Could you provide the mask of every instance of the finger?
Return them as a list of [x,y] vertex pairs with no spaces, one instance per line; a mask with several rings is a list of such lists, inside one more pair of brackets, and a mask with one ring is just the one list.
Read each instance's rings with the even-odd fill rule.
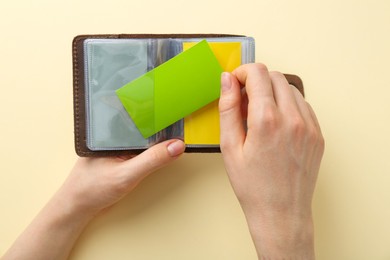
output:
[[[317,165],[317,167],[319,167],[321,159],[323,155],[325,144],[324,138],[322,134],[321,128],[318,120],[313,109],[309,103],[305,101],[305,107],[308,112],[307,119],[308,124],[311,128],[308,133],[308,139],[313,146],[312,160],[310,160],[314,163],[311,165]],[[318,173],[318,168],[314,170]],[[300,98],[303,96],[299,93],[301,97]]]
[[313,109],[309,103],[307,103],[307,106],[310,113],[312,119],[317,130],[321,135],[322,137],[322,133],[320,125],[317,117]]
[[153,172],[175,160],[177,158],[183,153],[185,149],[185,145],[183,141],[179,140],[169,140],[164,142],[156,144],[132,159],[123,162],[122,167],[122,172],[127,180],[132,181],[139,181]]
[[308,104],[304,99],[302,95],[295,87],[290,85],[290,89],[291,89],[294,95],[296,104],[298,109],[299,113],[304,121],[306,125],[314,127],[314,122],[312,118],[311,112],[309,111]]
[[248,131],[248,135],[253,132],[256,137],[263,126],[263,118],[273,117],[277,107],[275,102],[273,90],[268,70],[266,66],[262,64],[248,64],[238,67],[233,73],[237,78],[241,85],[244,85],[248,98],[248,115],[247,119]]
[[245,90],[246,89],[242,89],[241,94],[241,111],[243,120],[246,120],[248,115],[248,106],[249,102],[247,94]]
[[243,126],[243,122],[241,110],[241,94],[240,85],[235,77],[229,73],[225,72],[221,76],[221,94],[219,102],[220,122],[220,144],[222,152],[238,149],[243,144],[245,135],[245,131]]
[[266,66],[262,64],[247,64],[237,68],[233,73],[237,78],[241,85],[245,86],[246,90],[249,100],[249,105],[248,110],[250,114],[258,110],[258,105],[264,102],[268,102],[275,103],[273,90],[268,70]]
[[318,120],[312,108],[309,103],[305,101],[302,95],[295,87],[291,86],[295,95],[298,106],[301,114],[306,126],[306,131],[307,140],[313,145],[314,151],[311,157],[316,159],[314,160],[319,160],[318,165],[322,157],[324,149],[324,140]]
[[285,77],[282,73],[274,71],[275,72],[270,72],[271,83],[272,83],[275,101],[279,109],[284,113],[291,113],[298,112],[297,109],[298,109],[295,95],[293,91],[293,90]]

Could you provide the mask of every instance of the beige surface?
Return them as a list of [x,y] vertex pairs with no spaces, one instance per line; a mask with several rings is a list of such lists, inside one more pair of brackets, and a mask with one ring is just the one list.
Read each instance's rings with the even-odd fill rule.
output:
[[[272,1],[266,0],[248,1],[133,1],[50,1],[46,0],[24,1],[1,1],[0,3],[0,111],[1,115],[0,126],[0,254],[4,252],[63,181],[76,158],[73,148],[71,44],[73,36],[84,33],[149,33],[195,32],[238,33],[256,37],[257,60],[266,63],[270,68],[300,75],[304,81],[308,100],[312,104],[320,119],[327,144],[314,201],[317,259],[390,259],[390,76],[390,1],[349,0],[345,1]],[[185,155],[179,162],[149,178],[133,193],[109,212],[92,223],[77,244],[71,259],[256,259],[255,254],[242,213],[231,190],[219,155]]]

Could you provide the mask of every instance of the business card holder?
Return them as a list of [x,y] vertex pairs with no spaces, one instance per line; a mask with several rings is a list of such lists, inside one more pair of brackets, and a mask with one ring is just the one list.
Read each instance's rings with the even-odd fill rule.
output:
[[[130,154],[138,154],[154,144],[172,138],[182,139],[186,144],[186,152],[219,152],[219,123],[217,94],[219,86],[214,82],[216,76],[220,77],[220,71],[232,71],[242,64],[255,62],[255,46],[253,38],[239,35],[213,34],[113,34],[111,35],[79,35],[73,39],[73,73],[75,149],[78,156],[116,156]],[[288,82],[296,87],[303,93],[303,85],[301,79],[295,75],[285,74]],[[212,77],[201,84],[196,85],[197,76],[191,79],[190,75],[196,75],[197,70]],[[218,65],[210,66],[210,55],[206,56],[208,47],[218,61]],[[184,62],[191,59],[204,63],[197,67],[185,66]],[[160,127],[150,131],[149,125]],[[150,86],[154,86],[149,92],[145,92]],[[183,94],[183,103],[178,101]],[[141,111],[152,111],[148,115]],[[173,105],[172,100],[176,100]]]

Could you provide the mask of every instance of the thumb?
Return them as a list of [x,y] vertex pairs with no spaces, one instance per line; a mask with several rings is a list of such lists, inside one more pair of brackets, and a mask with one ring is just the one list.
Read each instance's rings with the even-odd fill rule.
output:
[[245,132],[243,124],[242,114],[241,107],[241,92],[240,85],[237,80],[236,77],[229,73],[223,72],[221,78],[221,94],[219,102],[220,122],[220,141],[221,149],[223,153],[227,151],[233,151],[243,144],[245,136]]
[[164,142],[156,144],[140,154],[135,157],[124,162],[123,166],[124,166],[126,172],[132,174],[127,174],[130,180],[129,181],[139,180],[139,181],[151,173],[165,166],[179,157],[183,153],[185,149],[185,145],[183,141],[179,140],[169,140]]

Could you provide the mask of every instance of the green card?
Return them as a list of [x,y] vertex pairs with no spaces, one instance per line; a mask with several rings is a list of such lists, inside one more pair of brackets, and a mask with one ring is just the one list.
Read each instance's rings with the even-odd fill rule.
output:
[[120,88],[116,92],[124,107],[145,139],[204,106],[217,99],[220,94],[220,77],[223,70],[209,46],[207,42],[204,40],[187,50],[183,52],[140,77]]

